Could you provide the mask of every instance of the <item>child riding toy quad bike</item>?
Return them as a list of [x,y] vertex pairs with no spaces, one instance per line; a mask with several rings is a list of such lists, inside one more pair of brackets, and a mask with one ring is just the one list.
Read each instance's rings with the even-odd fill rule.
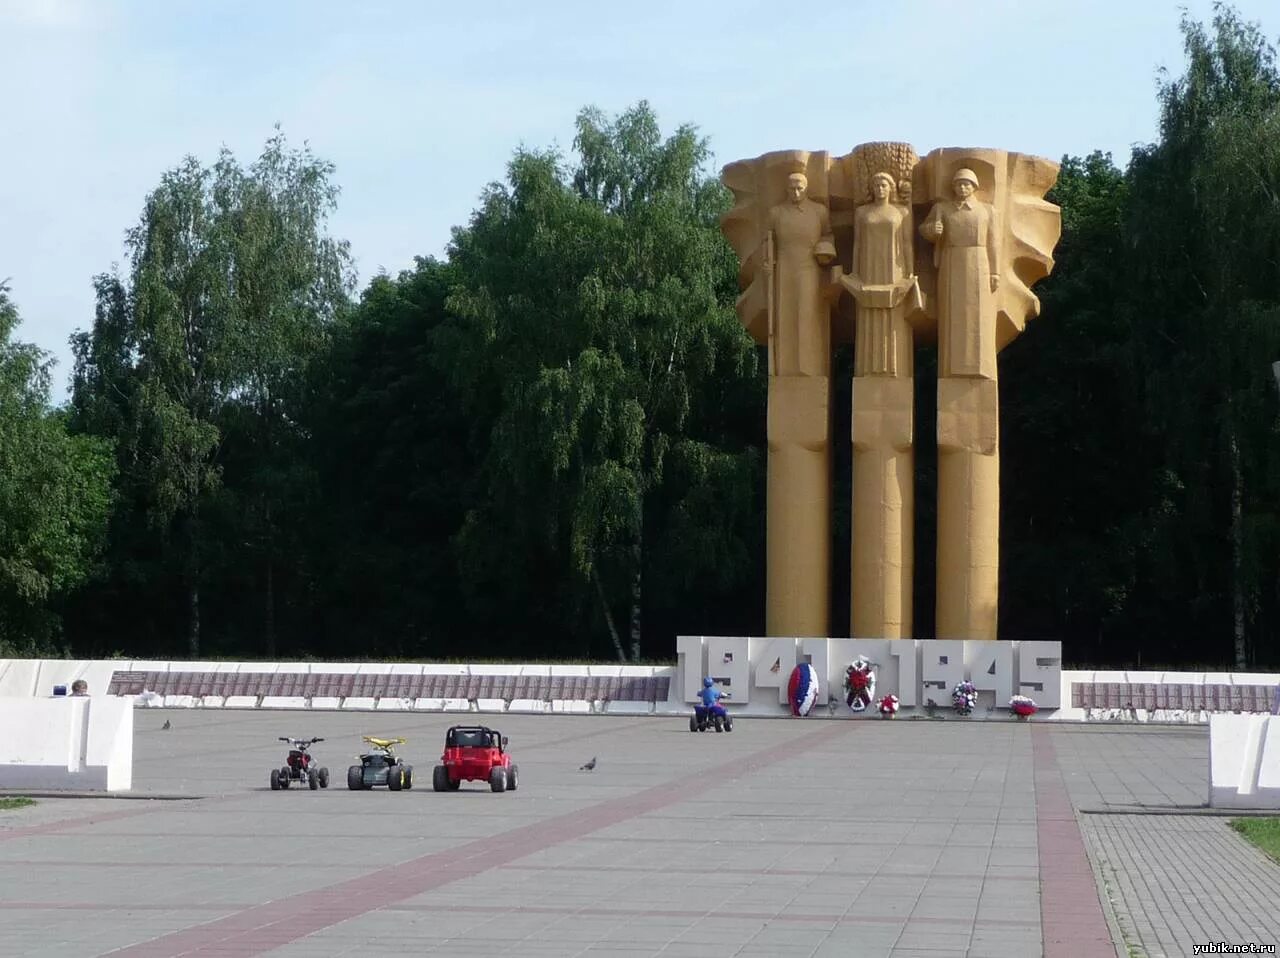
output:
[[512,763],[506,748],[509,739],[497,731],[484,726],[454,726],[447,731],[444,751],[439,765],[433,770],[433,789],[438,792],[458,790],[462,781],[487,781],[493,793],[518,789],[518,766]]
[[321,737],[302,739],[279,737],[279,741],[283,741],[291,745],[285,765],[277,769],[273,768],[270,773],[270,786],[272,790],[287,789],[292,782],[306,782],[310,789],[327,788],[329,781],[329,770],[325,767],[316,767],[308,750],[311,745],[325,740]]
[[412,766],[406,764],[394,754],[394,746],[406,742],[405,738],[384,739],[363,735],[363,741],[373,746],[373,751],[358,756],[361,764],[349,766],[347,781],[349,790],[371,789],[376,786],[386,785],[392,791],[412,789]]
[[703,689],[699,692],[700,703],[695,706],[694,714],[690,719],[689,726],[690,732],[703,732],[713,727],[716,732],[732,732],[732,719],[719,700],[730,698],[730,693],[716,688],[713,677],[708,676],[703,679]]

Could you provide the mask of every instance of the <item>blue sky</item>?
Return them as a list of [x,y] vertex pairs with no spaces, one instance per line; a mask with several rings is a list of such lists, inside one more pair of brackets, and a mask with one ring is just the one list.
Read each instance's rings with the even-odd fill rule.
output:
[[[1123,164],[1132,145],[1155,138],[1157,68],[1181,69],[1180,8],[1205,21],[1213,10],[1208,0],[968,0],[931,0],[813,5],[652,0],[646,3],[487,0],[473,3],[301,0],[0,0],[0,134],[0,270],[24,319],[17,334],[56,355],[55,400],[62,400],[71,365],[67,337],[93,322],[92,276],[123,260],[122,233],[137,221],[145,194],[188,153],[210,161],[223,144],[250,161],[279,122],[287,136],[335,163],[342,196],[331,232],[350,241],[363,284],[382,268],[395,274],[419,255],[442,254],[453,225],[465,224],[485,184],[499,178],[519,146],[571,148],[574,116],[587,104],[614,114],[641,99],[650,100],[666,130],[690,121],[711,141],[717,165],[781,148],[845,150],[868,139],[910,140],[920,152],[946,145],[996,146],[1053,157],[1106,149]],[[1275,41],[1280,25],[1275,0],[1238,0],[1236,8]]]

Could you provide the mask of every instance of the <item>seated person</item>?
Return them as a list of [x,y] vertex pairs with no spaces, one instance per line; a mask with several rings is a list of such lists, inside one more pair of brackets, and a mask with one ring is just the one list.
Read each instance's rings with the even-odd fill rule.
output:
[[720,704],[720,698],[728,698],[728,693],[716,688],[714,679],[707,675],[703,680],[703,688],[700,693],[701,704],[700,708],[709,715],[723,717],[727,714],[724,706]]
[[88,686],[86,680],[82,679],[77,679],[72,683],[70,695],[75,696],[81,696],[85,697],[89,696]]

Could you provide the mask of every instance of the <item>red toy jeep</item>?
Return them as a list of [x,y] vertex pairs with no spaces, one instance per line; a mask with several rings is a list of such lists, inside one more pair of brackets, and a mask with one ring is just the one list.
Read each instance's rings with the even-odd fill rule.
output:
[[493,792],[518,789],[518,768],[511,760],[506,750],[508,739],[497,731],[484,726],[454,726],[448,730],[441,762],[433,770],[433,789],[438,792],[459,789],[462,781],[487,781]]

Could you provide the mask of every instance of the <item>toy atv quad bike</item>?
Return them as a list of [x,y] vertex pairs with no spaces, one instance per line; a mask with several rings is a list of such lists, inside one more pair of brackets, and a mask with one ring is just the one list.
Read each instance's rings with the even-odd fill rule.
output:
[[347,781],[349,790],[371,789],[376,786],[386,785],[392,791],[412,789],[412,766],[406,764],[394,754],[394,746],[406,743],[405,738],[384,739],[363,735],[363,741],[373,746],[373,750],[359,756],[360,764],[349,766]]
[[[718,703],[710,707],[700,704],[695,706],[694,715],[689,718],[689,732],[704,732],[713,728],[717,732],[731,732],[733,727],[732,717],[722,705]],[[725,699],[729,698],[729,693],[725,692],[721,697]]]
[[486,781],[493,792],[517,789],[519,783],[518,766],[512,763],[506,748],[509,739],[497,731],[484,726],[453,726],[447,732],[441,763],[433,770],[433,789],[438,792],[458,790],[462,781]]
[[306,783],[311,790],[328,787],[329,779],[329,769],[316,766],[308,750],[311,745],[325,740],[323,738],[299,739],[279,736],[279,740],[290,744],[285,766],[270,771],[270,786],[272,790],[287,789],[292,782]]

